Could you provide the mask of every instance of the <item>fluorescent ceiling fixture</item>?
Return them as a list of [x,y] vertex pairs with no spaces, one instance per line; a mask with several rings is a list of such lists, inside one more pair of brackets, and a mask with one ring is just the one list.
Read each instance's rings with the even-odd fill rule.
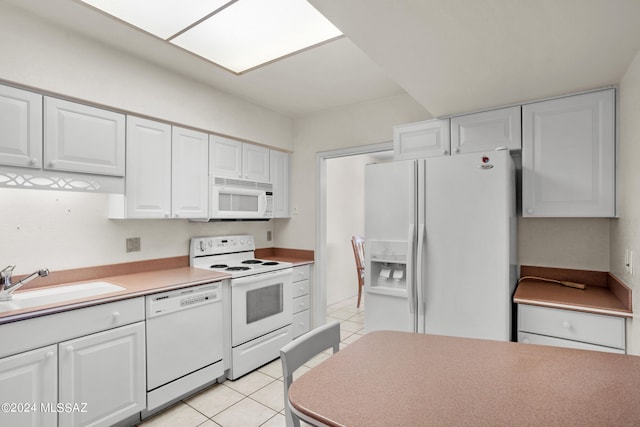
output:
[[241,73],[279,59],[310,48],[342,36],[341,32],[305,0],[98,0],[81,0],[111,15],[236,73]]

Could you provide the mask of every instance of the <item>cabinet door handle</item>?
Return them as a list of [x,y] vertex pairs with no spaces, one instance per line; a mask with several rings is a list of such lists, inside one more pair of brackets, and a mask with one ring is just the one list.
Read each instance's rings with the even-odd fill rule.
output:
[[524,338],[522,342],[526,344],[529,344],[530,342],[531,341],[527,338]]
[[32,165],[33,165],[37,164],[38,160],[37,158],[32,158],[29,160],[29,164]]
[[73,346],[70,345],[66,347],[66,352],[68,353],[72,353],[74,350]]
[[118,311],[114,311],[112,315],[114,320],[116,320],[120,317],[120,313]]
[[56,162],[55,161],[51,161],[47,164],[49,164],[49,167],[54,167],[56,166]]
[[54,353],[53,351],[49,351],[45,353],[45,359],[49,359],[53,357]]

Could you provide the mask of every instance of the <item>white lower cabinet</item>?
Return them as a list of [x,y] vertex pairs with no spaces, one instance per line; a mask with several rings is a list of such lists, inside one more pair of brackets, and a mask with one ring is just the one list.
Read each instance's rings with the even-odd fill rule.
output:
[[109,426],[141,411],[146,408],[145,349],[144,329],[144,321],[133,324],[59,343],[59,402],[70,406],[71,410],[65,410],[59,413],[59,426]]
[[0,403],[8,406],[0,411],[0,426],[31,427],[55,427],[57,423],[57,413],[51,409],[55,407],[58,401],[57,360],[57,345],[52,345],[0,359]]
[[626,350],[625,335],[625,319],[620,317],[604,315],[553,308],[518,304],[518,342],[601,351],[625,354]]
[[144,298],[133,298],[120,301],[7,323],[0,325],[0,394],[0,403],[8,403],[13,411],[0,411],[0,426],[53,426],[111,426],[146,409],[146,372],[144,314]]
[[293,322],[292,326],[293,332],[293,337],[295,338],[309,331],[311,318],[309,309],[310,301],[310,265],[301,265],[293,268],[293,273],[292,282],[293,290],[292,294],[293,298]]

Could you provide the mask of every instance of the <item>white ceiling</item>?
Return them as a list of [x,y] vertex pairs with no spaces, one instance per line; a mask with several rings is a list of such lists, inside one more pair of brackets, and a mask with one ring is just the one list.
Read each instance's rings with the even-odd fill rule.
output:
[[298,117],[311,113],[407,92],[434,116],[447,115],[616,84],[640,48],[640,0],[308,0],[345,33],[346,37],[237,76],[161,40],[114,20],[74,0],[4,0],[71,30],[93,38],[191,78],[292,117]]
[[308,0],[385,71],[417,101],[436,117],[569,93],[618,83],[630,63],[640,48],[640,0],[352,0],[346,1],[324,0]]

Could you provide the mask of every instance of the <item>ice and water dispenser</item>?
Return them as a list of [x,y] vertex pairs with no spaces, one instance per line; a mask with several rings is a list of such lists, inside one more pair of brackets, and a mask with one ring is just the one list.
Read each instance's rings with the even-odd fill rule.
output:
[[368,291],[390,294],[402,294],[406,293],[407,285],[408,251],[408,242],[404,241],[383,241],[369,240],[368,254],[369,260],[370,287]]

